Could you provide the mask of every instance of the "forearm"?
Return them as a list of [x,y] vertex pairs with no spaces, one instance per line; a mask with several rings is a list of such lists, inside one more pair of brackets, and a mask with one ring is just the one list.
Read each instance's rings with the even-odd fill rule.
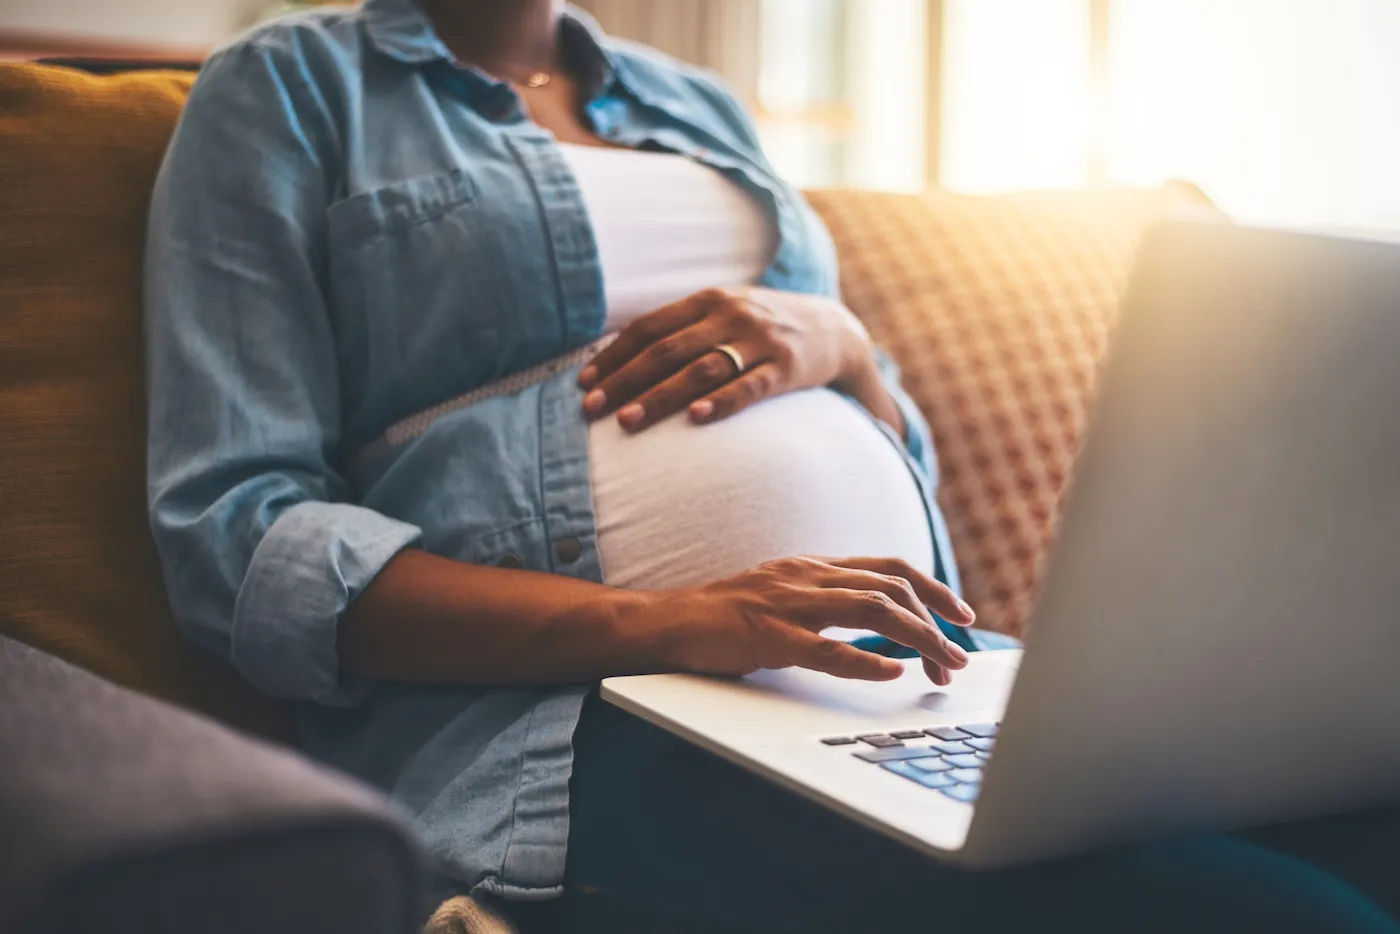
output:
[[584,682],[614,675],[662,671],[670,668],[670,633],[643,610],[644,595],[558,575],[471,565],[408,548],[397,555],[350,606],[339,626],[339,654],[344,670],[378,679],[447,683],[552,684]]

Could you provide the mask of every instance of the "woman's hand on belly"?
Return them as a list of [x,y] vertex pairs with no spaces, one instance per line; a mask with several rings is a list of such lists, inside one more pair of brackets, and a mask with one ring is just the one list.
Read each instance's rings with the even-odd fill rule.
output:
[[580,372],[579,382],[588,392],[583,401],[585,413],[594,419],[615,411],[624,430],[639,431],[687,407],[693,420],[701,423],[723,418],[772,395],[827,385],[851,394],[876,416],[903,434],[904,428],[899,411],[882,384],[869,337],[859,320],[841,303],[827,297],[751,287],[705,290],[634,320]]
[[763,668],[803,667],[846,678],[884,681],[901,676],[902,663],[819,635],[821,629],[834,625],[871,630],[919,652],[931,679],[942,686],[951,682],[951,672],[968,664],[967,652],[941,635],[928,608],[954,623],[967,626],[975,619],[972,610],[944,585],[896,558],[823,559],[806,557],[777,560],[707,585],[679,590],[640,593],[636,611],[667,630],[662,652],[668,669],[738,676]]

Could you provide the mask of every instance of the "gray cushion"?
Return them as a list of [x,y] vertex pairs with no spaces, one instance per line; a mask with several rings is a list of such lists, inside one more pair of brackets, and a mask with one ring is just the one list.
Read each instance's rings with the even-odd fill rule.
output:
[[403,822],[379,795],[300,756],[116,686],[18,643],[0,638],[0,931],[112,931],[289,934],[389,934],[412,931],[422,916],[423,865]]

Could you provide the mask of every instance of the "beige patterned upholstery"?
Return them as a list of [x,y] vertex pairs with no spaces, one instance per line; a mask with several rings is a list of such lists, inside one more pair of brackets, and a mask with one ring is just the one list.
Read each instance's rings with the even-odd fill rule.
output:
[[948,520],[967,595],[985,628],[1021,636],[1031,609],[1060,500],[1089,410],[1096,373],[1139,237],[1150,222],[1174,214],[1214,212],[1197,189],[1180,185],[1162,189],[1051,193],[977,197],[935,192],[917,196],[849,191],[814,191],[808,196],[831,230],[840,256],[842,288],[846,301],[902,366],[906,387],[927,415],[936,440],[942,473],[940,501]]
[[464,896],[456,896],[442,903],[425,925],[422,934],[519,934],[518,929],[499,905],[488,899],[476,899]]

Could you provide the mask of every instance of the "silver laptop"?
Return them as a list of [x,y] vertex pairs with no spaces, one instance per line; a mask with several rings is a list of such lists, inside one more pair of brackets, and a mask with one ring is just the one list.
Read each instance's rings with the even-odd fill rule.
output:
[[736,680],[677,675],[615,678],[603,682],[602,698],[792,790],[939,859],[977,868],[1014,864],[1162,834],[1275,822],[1400,800],[1400,246],[1216,225],[1170,225],[1148,234],[1099,388],[1098,401],[1025,650],[977,653],[948,689],[927,682],[916,660],[898,682],[858,683],[792,668]]

